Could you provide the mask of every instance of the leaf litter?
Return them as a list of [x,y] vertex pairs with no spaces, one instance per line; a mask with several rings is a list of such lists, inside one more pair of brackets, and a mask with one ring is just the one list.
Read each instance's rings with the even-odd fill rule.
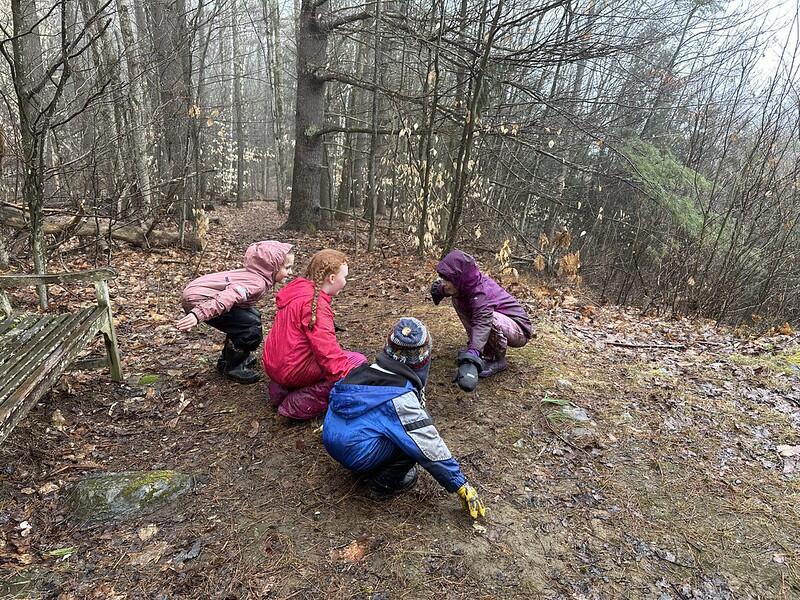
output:
[[[196,255],[176,249],[115,250],[119,276],[110,290],[126,372],[139,375],[118,386],[101,373],[75,372],[64,375],[53,393],[20,424],[0,450],[0,483],[12,493],[0,509],[5,568],[36,573],[42,589],[57,589],[63,598],[124,597],[126,589],[144,597],[346,597],[356,592],[422,598],[635,597],[678,598],[793,597],[800,593],[798,554],[792,550],[800,534],[795,485],[800,401],[797,333],[781,327],[763,337],[733,331],[699,319],[670,319],[624,307],[600,306],[578,288],[553,286],[525,276],[505,281],[533,314],[538,335],[525,348],[509,351],[509,369],[466,396],[451,385],[454,354],[464,343],[463,329],[448,304],[434,307],[426,297],[436,261],[417,259],[400,236],[387,236],[381,253],[363,254],[366,230],[359,230],[360,252],[354,255],[352,228],[301,237],[278,230],[274,205],[250,203],[245,211],[223,208],[206,252]],[[430,325],[435,344],[427,395],[429,407],[449,446],[491,510],[484,532],[475,531],[456,500],[423,473],[415,490],[383,504],[362,494],[357,482],[328,457],[315,430],[321,423],[286,424],[265,401],[265,385],[236,386],[216,375],[214,365],[224,337],[205,325],[186,335],[174,331],[180,288],[195,275],[239,266],[246,244],[259,239],[284,239],[297,245],[297,261],[301,266],[316,249],[337,246],[350,254],[352,278],[333,303],[342,346],[374,356],[391,324],[401,314],[414,314]],[[85,528],[69,518],[60,497],[85,473],[169,467],[196,474],[205,482],[179,506],[154,515],[155,521]],[[579,407],[602,431],[587,445],[573,444],[537,407]],[[265,327],[273,320],[274,302],[262,304]],[[63,549],[70,569],[62,569],[50,552]],[[66,295],[53,299],[56,311],[76,299]]]

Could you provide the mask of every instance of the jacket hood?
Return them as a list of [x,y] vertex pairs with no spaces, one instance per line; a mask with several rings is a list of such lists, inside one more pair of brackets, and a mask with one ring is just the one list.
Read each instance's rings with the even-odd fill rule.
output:
[[[297,277],[281,289],[275,297],[277,307],[281,309],[298,300],[311,302],[313,296],[315,285],[312,281],[303,277]],[[330,297],[324,292],[320,291],[319,298],[327,298],[330,302]]]
[[438,264],[436,269],[438,274],[452,283],[460,291],[467,291],[472,289],[480,283],[482,275],[478,266],[474,258],[460,250],[456,249],[445,256]]
[[257,274],[271,284],[274,284],[274,275],[280,268],[283,265],[286,255],[290,253],[293,245],[276,241],[262,241],[251,244],[246,251],[243,264],[244,269]]
[[388,401],[405,394],[415,389],[410,382],[404,387],[363,385],[345,383],[344,379],[335,384],[330,394],[329,410],[346,419],[351,419],[359,416]]

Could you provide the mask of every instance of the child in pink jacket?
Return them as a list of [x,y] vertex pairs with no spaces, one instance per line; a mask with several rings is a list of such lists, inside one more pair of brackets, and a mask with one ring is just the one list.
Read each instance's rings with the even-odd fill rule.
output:
[[190,282],[183,291],[181,300],[186,316],[176,321],[176,327],[182,331],[187,331],[203,321],[226,334],[225,343],[222,353],[217,363],[217,370],[234,381],[245,384],[254,383],[260,379],[258,372],[250,368],[254,361],[247,358],[258,347],[262,339],[261,314],[254,306],[268,290],[291,275],[294,262],[291,244],[275,241],[261,241],[250,245],[245,254],[243,268],[205,275]]

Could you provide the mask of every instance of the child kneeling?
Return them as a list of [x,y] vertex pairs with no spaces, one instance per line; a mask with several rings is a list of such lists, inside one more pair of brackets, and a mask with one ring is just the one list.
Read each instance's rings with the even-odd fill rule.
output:
[[305,277],[299,277],[283,288],[276,296],[277,311],[272,329],[268,334],[263,349],[263,370],[271,379],[268,390],[269,399],[281,415],[293,419],[306,420],[321,415],[327,407],[329,393],[334,383],[348,374],[350,370],[367,361],[361,353],[343,351],[336,338],[331,300],[345,287],[348,270],[345,254],[335,250],[326,249],[314,254],[306,270]]
[[475,490],[470,486],[425,409],[424,388],[429,372],[432,341],[425,325],[415,318],[403,317],[392,329],[383,352],[378,355],[376,363],[357,367],[343,380],[336,383],[330,394],[330,402],[323,429],[323,443],[329,454],[348,469],[365,474],[373,495],[381,499],[402,493],[414,486],[418,478],[416,465],[420,464],[449,492],[457,492],[463,505],[473,518],[485,515],[485,509]]

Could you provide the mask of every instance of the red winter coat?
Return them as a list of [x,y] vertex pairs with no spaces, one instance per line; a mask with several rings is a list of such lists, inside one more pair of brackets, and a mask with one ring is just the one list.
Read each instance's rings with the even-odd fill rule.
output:
[[185,310],[194,313],[199,321],[207,321],[229,311],[236,306],[246,308],[254,305],[274,283],[274,275],[283,265],[286,255],[290,253],[293,245],[275,241],[262,241],[250,245],[246,251],[242,269],[208,274],[191,281],[182,292],[182,305]]
[[272,328],[269,332],[263,346],[262,360],[265,373],[275,382],[289,389],[294,389],[314,384],[323,379],[333,383],[347,375],[354,365],[352,359],[340,346],[336,338],[334,327],[334,314],[331,308],[331,297],[323,291],[319,292],[316,315],[317,319],[313,330],[307,329],[311,316],[311,306],[314,290],[314,282],[300,276],[284,287],[276,296],[277,311]]

